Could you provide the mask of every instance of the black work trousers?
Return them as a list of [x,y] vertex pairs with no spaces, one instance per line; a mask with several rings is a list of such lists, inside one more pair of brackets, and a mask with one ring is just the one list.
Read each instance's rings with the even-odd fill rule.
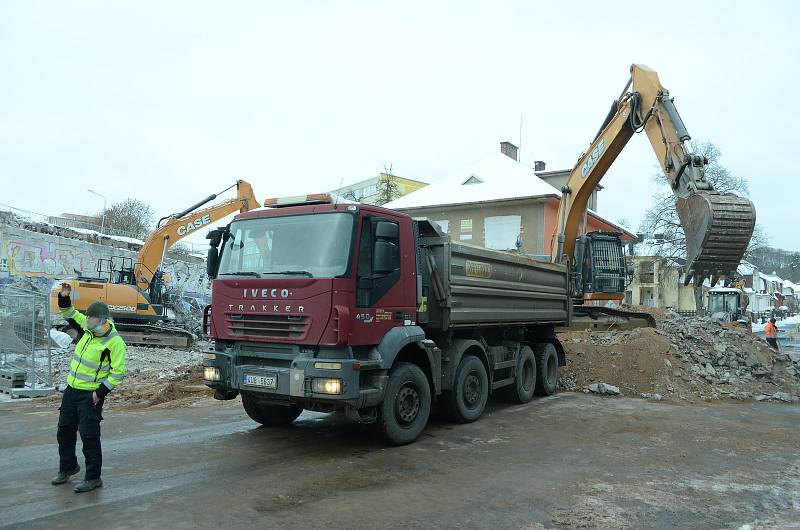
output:
[[63,395],[58,424],[57,434],[60,461],[59,468],[61,472],[69,472],[77,466],[76,449],[77,432],[80,432],[85,460],[85,480],[94,480],[101,477],[102,455],[100,437],[100,427],[103,399],[95,405],[92,398],[93,391],[78,390],[68,386]]

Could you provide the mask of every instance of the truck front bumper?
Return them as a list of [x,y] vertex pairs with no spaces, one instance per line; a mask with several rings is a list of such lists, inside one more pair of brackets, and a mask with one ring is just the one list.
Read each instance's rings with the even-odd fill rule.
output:
[[381,401],[388,377],[385,373],[373,371],[363,371],[359,360],[352,359],[297,356],[292,359],[270,357],[268,353],[255,357],[251,354],[242,359],[233,353],[208,350],[203,352],[204,383],[224,395],[233,397],[238,392],[257,393],[261,399],[294,402],[313,409],[312,404],[323,403],[336,408],[353,407],[358,409],[377,405]]

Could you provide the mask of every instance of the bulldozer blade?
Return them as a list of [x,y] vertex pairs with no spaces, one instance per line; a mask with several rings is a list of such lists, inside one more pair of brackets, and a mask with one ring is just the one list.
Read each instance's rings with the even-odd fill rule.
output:
[[707,277],[711,278],[712,287],[721,276],[730,277],[734,274],[748,246],[754,229],[756,215],[753,203],[748,199],[733,194],[699,191],[686,198],[678,198],[676,207],[686,238],[687,269],[686,284],[694,277],[696,282],[701,282]]

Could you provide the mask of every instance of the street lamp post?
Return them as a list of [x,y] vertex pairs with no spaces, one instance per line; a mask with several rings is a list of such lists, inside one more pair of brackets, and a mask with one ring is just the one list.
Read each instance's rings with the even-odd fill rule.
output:
[[104,224],[106,212],[106,208],[107,200],[105,196],[90,189],[88,189],[89,192],[101,197],[104,201],[104,205],[102,214],[101,225],[101,232],[99,233],[103,234],[104,232]]

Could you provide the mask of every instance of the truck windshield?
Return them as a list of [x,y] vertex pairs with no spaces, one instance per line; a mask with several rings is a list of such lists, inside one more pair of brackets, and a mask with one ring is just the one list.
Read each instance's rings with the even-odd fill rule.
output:
[[346,275],[353,231],[354,215],[347,213],[330,213],[238,220],[231,224],[230,235],[222,251],[218,276],[242,276],[265,277],[272,275],[324,278],[330,278]]

